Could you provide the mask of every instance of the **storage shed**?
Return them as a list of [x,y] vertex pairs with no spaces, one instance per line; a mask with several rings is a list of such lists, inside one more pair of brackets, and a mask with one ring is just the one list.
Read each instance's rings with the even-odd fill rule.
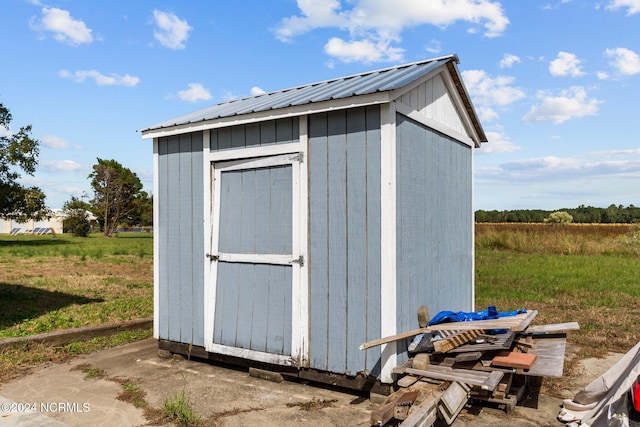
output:
[[380,384],[391,383],[391,370],[406,358],[406,343],[400,342],[360,351],[362,342],[417,328],[417,307],[427,305],[433,314],[441,310],[472,310],[474,297],[473,222],[473,150],[487,140],[459,73],[455,54],[225,102],[142,129],[142,139],[154,139],[154,218],[155,240],[154,334],[161,349],[208,358],[229,357],[296,371],[301,377],[358,379],[358,388],[375,380]]

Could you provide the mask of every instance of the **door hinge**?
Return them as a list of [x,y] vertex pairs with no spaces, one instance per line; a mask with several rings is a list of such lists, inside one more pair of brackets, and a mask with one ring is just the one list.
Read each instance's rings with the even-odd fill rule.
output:
[[207,253],[205,256],[211,260],[209,261],[217,261],[219,259],[219,255],[214,255]]
[[300,255],[298,258],[290,261],[291,264],[299,264],[300,267],[304,266],[304,259],[303,255]]

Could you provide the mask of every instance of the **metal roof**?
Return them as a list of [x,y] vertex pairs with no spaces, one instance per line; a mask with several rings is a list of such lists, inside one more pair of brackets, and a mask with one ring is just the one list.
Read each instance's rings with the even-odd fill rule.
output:
[[452,61],[459,62],[456,55],[441,57],[397,66],[295,87],[254,96],[226,101],[204,109],[175,118],[158,123],[142,130],[146,131],[210,120],[290,107],[375,93],[389,91],[400,88],[446,63]]

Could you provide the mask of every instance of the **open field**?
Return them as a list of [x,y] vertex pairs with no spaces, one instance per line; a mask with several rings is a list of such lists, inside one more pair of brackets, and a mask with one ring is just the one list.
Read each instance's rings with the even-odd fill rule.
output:
[[534,323],[556,323],[577,321],[582,328],[570,334],[569,342],[581,346],[583,356],[600,356],[609,351],[627,352],[640,338],[638,327],[640,316],[640,229],[634,225],[576,225],[556,226],[541,224],[476,224],[476,308],[496,305],[500,311],[518,308],[536,309],[540,312]]
[[[637,327],[640,319],[640,227],[632,225],[579,225],[557,226],[541,224],[476,224],[476,309],[494,305],[502,311],[524,308],[539,310],[536,324],[578,321],[582,329],[570,333],[569,342],[582,348],[579,357],[600,356],[609,351],[625,352],[640,339],[640,332]],[[87,326],[152,316],[153,306],[153,241],[151,234],[137,233],[108,239],[95,235],[85,239],[68,236],[0,236],[0,339],[82,326]],[[37,363],[62,360],[77,354],[149,336],[149,331],[121,333],[116,337],[52,348],[40,345],[25,346],[0,353],[0,383]]]
[[[152,316],[153,308],[153,239],[151,234],[131,233],[108,239],[96,234],[88,238],[76,238],[66,235],[26,236],[0,236],[0,338],[15,337],[85,326],[90,326]],[[2,352],[0,356],[0,381],[35,363],[50,360],[60,360],[72,355],[149,336],[149,331],[123,333],[108,339],[97,339],[87,343],[75,343],[59,348],[48,348],[42,345],[33,345]]]

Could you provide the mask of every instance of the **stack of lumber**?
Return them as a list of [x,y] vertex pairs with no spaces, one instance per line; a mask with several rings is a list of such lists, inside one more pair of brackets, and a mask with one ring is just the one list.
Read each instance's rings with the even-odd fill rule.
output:
[[528,377],[562,377],[566,342],[566,331],[580,329],[576,322],[549,325],[529,326],[538,313],[534,310],[512,316],[489,320],[443,323],[364,343],[362,349],[410,338],[424,336],[430,339],[432,345],[429,352],[409,353],[411,357],[393,370],[396,381],[397,391],[390,396],[384,404],[372,411],[370,424],[381,426],[391,423],[407,426],[431,426],[438,418],[450,425],[471,398],[476,402],[490,402],[507,411],[512,410],[524,394]]

